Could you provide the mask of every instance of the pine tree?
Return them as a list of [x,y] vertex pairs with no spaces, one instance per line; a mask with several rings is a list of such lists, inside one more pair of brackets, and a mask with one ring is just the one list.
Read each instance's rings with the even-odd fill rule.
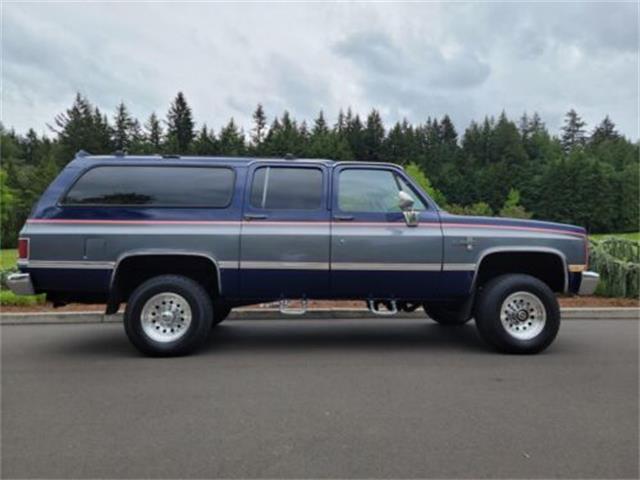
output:
[[259,150],[265,138],[266,134],[267,123],[267,119],[261,104],[258,104],[257,107],[252,116],[254,122],[254,126],[252,130],[251,140],[254,147]]
[[378,111],[374,109],[370,113],[367,118],[364,134],[365,158],[369,161],[382,161],[383,159],[382,148],[385,137],[385,129],[382,120]]
[[157,117],[155,113],[152,113],[149,118],[145,126],[145,133],[144,137],[147,144],[152,152],[157,153],[161,151],[162,149],[163,132],[161,124]]
[[167,132],[169,148],[175,153],[182,154],[189,152],[194,136],[194,124],[191,110],[182,92],[179,92],[171,105],[167,115]]
[[244,134],[237,126],[233,118],[231,118],[226,126],[221,129],[218,141],[220,155],[240,156],[245,153]]
[[353,115],[350,107],[345,117],[344,137],[353,155],[356,160],[365,160],[367,155],[365,147],[365,142],[363,126],[359,115]]
[[134,118],[130,115],[124,102],[121,102],[117,107],[114,119],[113,137],[112,141],[115,149],[121,151],[129,151],[133,143],[135,143],[139,134],[139,126]]
[[346,127],[346,123],[345,116],[342,109],[340,109],[338,115],[336,123],[334,127],[334,129],[337,133],[341,134],[345,131]]
[[72,159],[79,150],[84,150],[94,154],[106,154],[114,150],[111,141],[111,130],[107,118],[84,97],[77,92],[74,102],[70,108],[55,117],[54,125],[49,128],[57,134],[59,146],[57,161],[59,165],[64,165]]
[[325,120],[323,112],[321,109],[318,116],[314,122],[314,126],[312,132],[312,136],[318,136],[327,134],[330,131]]
[[196,155],[208,155],[210,156],[218,154],[218,144],[216,139],[215,134],[211,129],[210,131],[205,123],[200,130],[193,143],[193,150]]
[[568,153],[575,148],[583,146],[586,140],[585,133],[585,127],[586,123],[582,120],[574,109],[571,109],[566,115],[565,120],[565,124],[562,129],[561,143],[565,152]]
[[620,134],[616,130],[615,125],[607,115],[602,121],[594,130],[590,138],[590,142],[589,142],[591,146],[596,146],[606,141],[611,141],[616,140],[620,138]]
[[442,119],[440,125],[440,135],[442,142],[448,145],[457,145],[458,136],[454,126],[449,116],[445,115]]

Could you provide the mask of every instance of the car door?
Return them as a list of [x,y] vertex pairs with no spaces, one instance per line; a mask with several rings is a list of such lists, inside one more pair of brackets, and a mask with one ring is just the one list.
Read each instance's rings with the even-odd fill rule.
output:
[[267,299],[321,297],[329,293],[329,267],[330,225],[328,197],[329,181],[327,169],[325,165],[290,161],[270,163],[261,162],[250,165],[245,193],[241,237],[240,285],[242,297]]
[[[346,298],[425,299],[436,295],[441,274],[442,260],[442,235],[438,211],[412,183],[401,169],[390,166],[366,166],[344,165],[335,168],[333,174],[331,261],[331,286],[334,296]],[[399,206],[399,191],[404,191],[414,199],[414,207],[419,213],[419,225],[409,227]]]

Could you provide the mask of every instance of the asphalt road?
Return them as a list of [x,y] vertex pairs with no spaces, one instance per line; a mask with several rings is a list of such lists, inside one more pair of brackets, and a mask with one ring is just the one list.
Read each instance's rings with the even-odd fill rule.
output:
[[129,345],[119,324],[2,326],[2,477],[501,477],[638,477],[638,321],[565,321],[555,344],[542,355],[523,357],[489,353],[477,337],[473,326],[442,328],[426,320],[231,321],[220,326],[204,351],[195,356],[173,359],[143,359]]

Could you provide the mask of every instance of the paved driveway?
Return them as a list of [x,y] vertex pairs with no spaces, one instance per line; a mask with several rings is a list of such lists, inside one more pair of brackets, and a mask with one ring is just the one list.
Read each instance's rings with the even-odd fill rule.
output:
[[129,345],[119,324],[2,326],[2,477],[606,477],[638,477],[638,321],[565,321],[555,344],[544,354],[525,358],[486,352],[472,325],[454,328],[440,327],[426,320],[363,320],[231,321],[220,325],[205,351],[195,356],[175,359],[149,359],[138,356]]

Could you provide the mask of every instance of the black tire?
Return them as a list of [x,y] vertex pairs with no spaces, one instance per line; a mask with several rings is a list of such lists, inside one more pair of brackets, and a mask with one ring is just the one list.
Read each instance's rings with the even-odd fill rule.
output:
[[220,303],[214,303],[213,309],[214,313],[214,317],[212,323],[212,327],[214,327],[220,323],[227,318],[230,313],[232,309],[228,305]]
[[[522,274],[510,274],[497,277],[489,281],[485,286],[480,289],[475,306],[475,320],[481,338],[490,345],[502,352],[520,354],[534,354],[546,349],[554,340],[558,332],[560,324],[560,310],[556,296],[546,284],[534,277]],[[525,292],[525,299],[522,304],[521,310],[532,317],[522,320],[514,317],[511,333],[503,323],[501,316],[517,310],[502,310],[504,301],[514,293],[516,298],[520,292]],[[539,321],[540,316],[533,305],[528,304],[526,299],[527,295],[533,295],[540,303],[540,308],[544,310],[546,318],[544,322]],[[522,332],[523,336],[535,334],[532,338],[518,338],[515,328],[525,330],[529,328],[528,333]],[[520,309],[514,315],[520,314]],[[528,314],[529,309],[534,313]]]
[[471,315],[466,312],[467,309],[461,304],[425,303],[423,307],[428,316],[437,323],[448,326],[455,325],[463,325],[471,320]]
[[[177,275],[163,275],[149,279],[137,287],[131,295],[125,309],[124,320],[125,331],[129,339],[137,349],[145,355],[154,356],[176,356],[190,354],[206,340],[213,321],[213,310],[211,298],[200,284],[189,278]],[[146,303],[155,296],[162,293],[170,293],[179,295],[186,300],[191,311],[190,323],[183,335],[173,341],[157,341],[148,336],[143,329],[142,311]]]

